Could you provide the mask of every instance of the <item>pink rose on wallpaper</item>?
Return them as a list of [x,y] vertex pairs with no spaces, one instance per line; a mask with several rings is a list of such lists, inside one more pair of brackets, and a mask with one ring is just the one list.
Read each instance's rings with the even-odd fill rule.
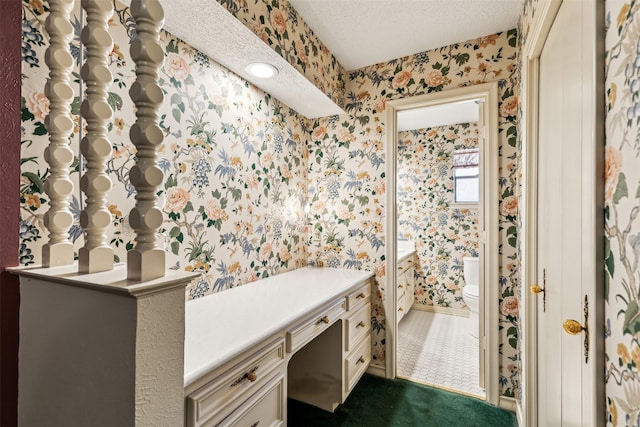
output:
[[50,109],[50,103],[48,99],[43,92],[33,92],[27,97],[26,101],[26,105],[28,109],[34,116],[38,121],[44,121],[45,117],[48,116]]
[[496,45],[496,42],[499,36],[497,34],[493,34],[491,35],[485,36],[478,39],[478,43],[480,47],[484,48],[490,45]]
[[165,209],[171,212],[179,213],[184,209],[186,205],[190,198],[189,193],[185,189],[178,187],[172,187],[167,190],[166,194]]
[[264,26],[260,25],[261,24],[254,22],[249,23],[249,27],[263,42],[267,43],[269,37],[264,28]]
[[518,316],[518,310],[519,304],[518,299],[514,296],[508,296],[504,298],[504,299],[501,305],[501,311],[504,315],[509,316]]
[[251,173],[247,178],[247,182],[246,183],[248,188],[250,189],[254,189],[258,187],[258,177],[255,173]]
[[453,140],[458,139],[459,136],[454,131],[450,130],[446,130],[444,135],[446,140]]
[[439,132],[435,129],[432,129],[427,132],[426,136],[428,139],[432,139],[436,137],[438,133]]
[[308,59],[307,55],[305,51],[305,47],[303,43],[299,41],[294,41],[293,43],[296,53],[297,54],[299,59],[304,63],[306,63]]
[[273,162],[273,155],[270,153],[264,153],[260,158],[260,164],[265,168],[269,168],[270,166]]
[[385,111],[386,107],[386,99],[381,97],[374,102],[374,108],[377,112],[381,112]]
[[287,248],[286,246],[282,246],[280,249],[279,253],[281,262],[282,261],[287,261],[291,259],[292,258],[291,254]]
[[401,72],[395,75],[392,81],[392,87],[395,89],[405,88],[412,77],[412,73],[408,71],[401,71]]
[[210,199],[205,206],[205,212],[210,220],[227,220],[229,217],[227,213],[221,206],[220,202],[216,199]]
[[286,31],[287,27],[287,23],[285,18],[281,11],[277,9],[273,9],[270,16],[271,22],[274,28],[278,33],[282,34]]
[[326,135],[327,131],[326,127],[321,126],[317,126],[319,127],[315,128],[312,134],[312,140],[317,142],[321,141],[324,137]]
[[354,135],[346,128],[343,127],[338,131],[337,136],[339,141],[347,142],[351,142],[355,140],[356,139]]
[[272,246],[270,243],[266,243],[260,248],[259,255],[259,259],[263,261],[267,261],[270,257],[272,252]]
[[436,87],[444,84],[445,83],[445,79],[440,70],[434,69],[428,73],[425,79],[426,84],[431,87]]
[[605,153],[605,200],[606,204],[610,204],[613,199],[618,183],[619,175],[622,168],[622,155],[619,150],[612,146],[607,146]]
[[518,100],[517,96],[511,96],[506,99],[502,102],[501,109],[501,116],[504,117],[514,116],[517,114],[518,106]]
[[169,76],[174,78],[178,81],[184,81],[190,73],[190,67],[184,58],[172,52],[173,53],[169,53],[165,59],[164,67],[166,71]]
[[503,201],[500,208],[501,214],[505,216],[513,216],[517,215],[518,209],[518,200],[516,196],[507,196]]

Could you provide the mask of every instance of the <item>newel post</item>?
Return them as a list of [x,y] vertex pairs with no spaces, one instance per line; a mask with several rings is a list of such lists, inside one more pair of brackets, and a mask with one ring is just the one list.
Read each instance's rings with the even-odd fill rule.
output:
[[136,64],[136,80],[130,90],[130,95],[136,106],[136,122],[130,130],[130,139],[137,149],[137,162],[130,172],[130,180],[136,189],[136,204],[130,213],[130,224],[136,234],[136,246],[127,254],[128,280],[151,280],[165,275],[165,252],[157,243],[156,230],[163,224],[163,213],[156,205],[156,188],[162,184],[164,175],[157,163],[157,147],[163,142],[163,134],[158,125],[158,112],[164,98],[163,93],[157,82],[158,78],[158,69],[162,66],[164,54],[159,42],[159,32],[164,20],[164,12],[158,0],[132,0],[131,13],[136,23],[136,37],[130,48],[131,55]]

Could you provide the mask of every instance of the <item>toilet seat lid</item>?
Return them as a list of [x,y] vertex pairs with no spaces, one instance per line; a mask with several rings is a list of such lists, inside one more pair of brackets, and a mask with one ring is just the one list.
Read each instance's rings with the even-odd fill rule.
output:
[[468,285],[463,288],[463,293],[471,297],[479,297],[479,287],[477,286],[470,286]]

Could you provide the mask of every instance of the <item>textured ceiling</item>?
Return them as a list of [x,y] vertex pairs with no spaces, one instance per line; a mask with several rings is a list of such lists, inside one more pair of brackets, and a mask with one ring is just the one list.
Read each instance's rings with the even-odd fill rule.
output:
[[420,52],[515,28],[525,0],[289,0],[304,20],[347,70],[351,70]]

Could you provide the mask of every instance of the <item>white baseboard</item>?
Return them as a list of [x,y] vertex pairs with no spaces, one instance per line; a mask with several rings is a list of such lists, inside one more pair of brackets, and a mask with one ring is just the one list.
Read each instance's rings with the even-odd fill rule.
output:
[[447,307],[434,306],[430,305],[418,304],[414,303],[411,308],[416,310],[423,311],[439,313],[464,317],[469,317],[470,313],[468,309],[459,309]]
[[525,427],[524,417],[523,414],[522,410],[522,406],[519,401],[516,404],[516,414],[518,425],[520,427]]
[[517,413],[517,409],[519,406],[516,400],[516,399],[510,397],[500,396],[499,398],[499,402],[498,406],[503,409],[507,410],[511,412]]
[[373,375],[381,377],[386,377],[386,371],[384,367],[383,366],[375,365],[371,364],[367,369],[366,373]]

